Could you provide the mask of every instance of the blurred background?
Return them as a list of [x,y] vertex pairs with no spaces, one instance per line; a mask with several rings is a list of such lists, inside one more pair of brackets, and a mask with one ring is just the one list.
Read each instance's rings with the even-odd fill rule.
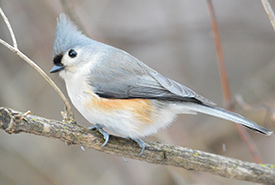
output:
[[[71,1],[25,0],[0,0],[0,5],[11,22],[19,45],[19,49],[39,65],[57,84],[66,95],[64,83],[57,75],[48,73],[52,66],[52,48],[55,35],[56,19],[61,12],[68,12],[89,37],[127,51],[164,75],[185,85],[215,102],[221,107],[225,107],[223,100],[215,47],[206,0],[176,0],[172,1],[156,0],[147,1],[109,0],[75,0]],[[130,159],[126,162],[120,157],[110,155],[90,149],[82,151],[79,146],[68,146],[60,141],[28,134],[9,135],[0,130],[0,184],[8,185],[19,184],[53,185],[66,184],[92,184],[99,185],[103,184],[122,185],[131,184],[135,185],[194,184],[253,184],[212,175],[173,167],[156,165]],[[260,107],[266,106],[275,110],[275,33],[260,1],[242,0],[213,0],[221,37],[225,60],[232,96],[240,95],[249,106],[236,105],[235,111],[260,124],[275,131],[275,115]],[[17,56],[0,44],[0,106],[8,107],[22,111],[31,110],[32,114],[54,119],[62,120],[60,113],[63,109],[63,102],[49,84],[32,68]],[[155,141],[182,146],[248,161],[254,161],[247,147],[241,139],[232,123],[201,114],[197,116],[189,115],[181,115],[169,129],[161,131],[156,135],[145,139],[147,141]],[[274,142],[275,136],[268,137],[248,131],[257,146],[264,163],[275,163],[275,151]],[[9,33],[1,17],[0,22],[0,38],[12,43]],[[91,125],[74,109],[75,116],[78,124],[87,127]],[[275,1],[271,1],[273,8],[275,8]]]

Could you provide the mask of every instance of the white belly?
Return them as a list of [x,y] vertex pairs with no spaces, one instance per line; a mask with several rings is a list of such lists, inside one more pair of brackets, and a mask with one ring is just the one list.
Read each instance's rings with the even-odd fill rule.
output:
[[[70,98],[73,104],[77,109],[90,123],[103,125],[106,129],[112,131],[117,134],[123,137],[136,138],[140,138],[148,135],[155,134],[159,129],[167,127],[172,122],[175,117],[179,112],[179,107],[173,104],[160,106],[154,107],[154,112],[153,110],[151,116],[152,122],[148,123],[141,120],[137,119],[132,115],[130,111],[126,110],[115,110],[107,112],[96,108],[96,106],[86,106],[86,102],[90,100],[92,95],[86,92],[87,84],[82,84],[75,80],[66,80],[66,87]],[[161,104],[156,100],[149,100],[154,104]]]

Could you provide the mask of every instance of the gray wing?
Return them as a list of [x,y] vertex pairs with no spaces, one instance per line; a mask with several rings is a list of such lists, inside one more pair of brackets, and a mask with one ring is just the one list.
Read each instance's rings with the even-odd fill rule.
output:
[[94,92],[101,97],[115,99],[125,99],[136,98],[155,99],[173,101],[186,101],[209,104],[214,105],[213,102],[196,93],[190,89],[170,79],[163,76],[140,61],[134,57],[123,51],[118,49],[113,51],[111,57],[103,57],[100,62],[91,73],[89,80],[89,84],[93,87]]
[[157,72],[152,70],[151,72],[150,70],[150,75],[156,80],[166,89],[170,92],[175,95],[179,95],[177,96],[182,97],[194,98],[204,103],[212,105],[215,105],[215,103],[210,100],[196,93],[192,90],[191,89],[172,80],[164,76]]

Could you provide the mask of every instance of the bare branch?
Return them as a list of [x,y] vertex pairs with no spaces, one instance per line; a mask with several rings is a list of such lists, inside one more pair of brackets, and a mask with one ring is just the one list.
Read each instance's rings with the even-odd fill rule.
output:
[[16,52],[16,49],[8,43],[5,41],[1,39],[0,38],[0,43],[9,49],[14,52]]
[[275,184],[275,165],[261,164],[257,164],[208,153],[201,151],[170,145],[151,142],[152,143],[146,143],[146,148],[144,154],[138,156],[140,149],[136,143],[128,139],[124,139],[119,137],[111,136],[109,141],[106,146],[101,147],[101,145],[104,141],[103,137],[95,131],[90,131],[87,129],[76,124],[62,122],[32,115],[9,109],[9,108],[0,107],[0,128],[10,134],[17,134],[22,132],[57,139],[69,144],[73,144],[95,149],[107,153],[148,162],[149,163],[174,166],[183,168],[189,170],[193,170],[206,172],[224,177],[235,179],[267,184]]
[[49,83],[58,94],[64,102],[65,104],[65,110],[66,114],[62,114],[63,118],[66,120],[70,120],[70,121],[74,120],[72,109],[67,99],[60,89],[58,87],[48,75],[35,63],[24,54],[18,49],[17,42],[11,26],[8,20],[1,7],[0,8],[0,13],[4,20],[8,28],[13,41],[13,46],[12,46],[5,41],[1,39],[0,38],[0,43],[9,49],[16,54],[26,62],[30,65],[37,71],[38,71],[43,78]]
[[[211,24],[214,35],[215,44],[216,46],[216,50],[218,61],[220,75],[222,88],[223,92],[223,98],[226,105],[227,109],[232,111],[232,107],[230,107],[231,97],[230,89],[224,60],[222,47],[221,43],[221,39],[219,33],[218,25],[214,10],[214,8],[211,0],[207,0],[208,7],[210,15],[211,20]],[[245,128],[238,124],[234,124],[234,125],[245,144],[247,145],[250,152],[255,162],[260,163],[263,161],[260,156],[258,149],[254,142],[248,133],[245,129]]]
[[16,39],[12,28],[8,19],[4,13],[1,7],[0,8],[0,13],[3,18],[4,21],[10,33],[12,39],[13,45],[13,47],[17,49],[18,47]]
[[275,16],[271,6],[268,0],[261,0],[262,3],[266,12],[273,27],[273,28],[275,32]]
[[66,107],[66,113],[68,110],[69,115],[65,115],[65,119],[68,120],[73,120],[73,115],[71,107],[67,99],[60,89],[58,87],[48,75],[35,63],[31,60],[19,50],[16,50],[15,53],[21,58],[34,68],[35,70],[39,72],[44,79],[50,84],[59,95],[64,102]]

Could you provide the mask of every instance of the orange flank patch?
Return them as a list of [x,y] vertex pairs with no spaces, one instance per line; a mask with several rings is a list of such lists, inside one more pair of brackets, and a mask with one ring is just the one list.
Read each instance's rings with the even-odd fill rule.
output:
[[152,117],[151,117],[153,109],[152,103],[148,100],[144,99],[113,99],[101,98],[93,97],[91,101],[85,105],[87,105],[87,107],[101,110],[101,111],[110,113],[113,111],[119,111],[119,110],[131,112],[133,116],[140,120],[140,121],[150,123],[152,122]]

